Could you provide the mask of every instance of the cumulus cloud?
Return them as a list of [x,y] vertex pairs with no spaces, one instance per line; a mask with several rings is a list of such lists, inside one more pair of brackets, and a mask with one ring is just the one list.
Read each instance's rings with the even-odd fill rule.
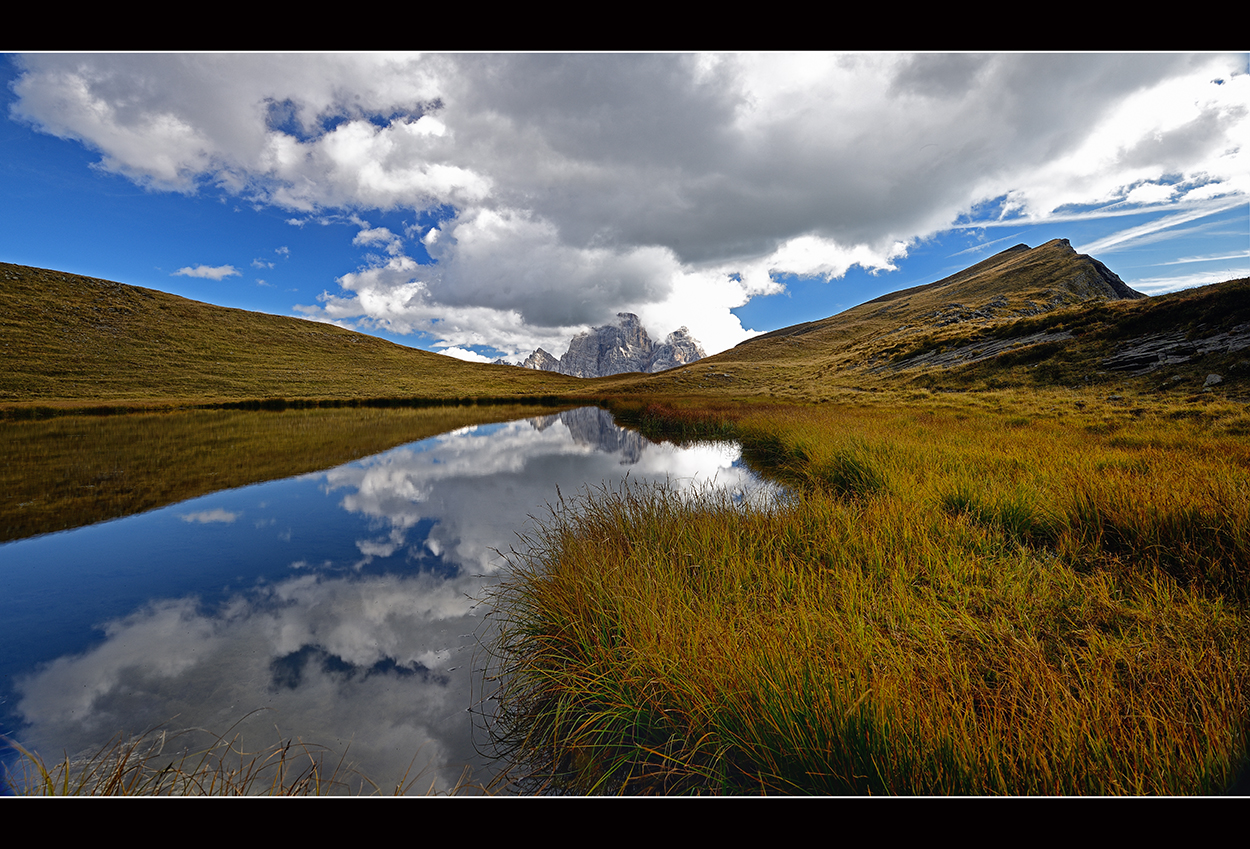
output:
[[226,265],[214,267],[200,265],[195,267],[183,267],[175,272],[170,276],[186,276],[210,279],[219,281],[230,276],[241,276],[240,272],[231,265]]
[[470,350],[453,346],[438,351],[447,356],[467,362],[484,363],[491,363],[493,360]]
[[[553,344],[626,308],[639,314],[654,336],[686,324],[711,352],[749,336],[729,310],[751,298],[780,291],[788,274],[837,280],[853,267],[888,272],[915,242],[956,224],[1049,220],[1080,206],[1157,207],[1250,193],[1243,140],[1250,131],[1250,81],[1243,57],[1216,55],[802,54],[729,55],[254,55],[34,56],[23,58],[12,116],[99,151],[99,166],[154,189],[193,192],[207,185],[304,216],[386,210],[435,214],[438,224],[419,233],[362,226],[354,241],[363,258],[320,303],[321,317],[428,334],[443,346],[490,345],[509,353]],[[979,222],[977,210],[997,198],[992,218]],[[434,263],[417,263],[416,239]]]

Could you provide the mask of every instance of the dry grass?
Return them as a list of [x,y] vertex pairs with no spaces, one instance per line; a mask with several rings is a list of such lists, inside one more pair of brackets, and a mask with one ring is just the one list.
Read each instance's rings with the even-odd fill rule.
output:
[[144,406],[155,402],[189,404],[281,397],[285,399],[535,397],[579,390],[586,382],[550,372],[468,363],[318,322],[219,307],[125,284],[0,262],[0,328],[5,366],[0,372],[0,404],[11,406],[38,404]]
[[[905,408],[887,406],[749,409],[729,418],[756,462],[792,485],[794,495],[768,508],[748,507],[713,492],[689,500],[660,487],[594,493],[558,508],[512,557],[518,576],[501,590],[500,672],[502,711],[496,730],[519,787],[570,792],[709,793],[1170,794],[1219,792],[1231,782],[1250,741],[1250,619],[1247,615],[1250,448],[1224,430],[1234,411],[1209,419],[1115,416],[1113,411],[1029,417],[1024,403],[1003,412],[968,402]],[[708,426],[723,431],[728,411],[710,410]]]

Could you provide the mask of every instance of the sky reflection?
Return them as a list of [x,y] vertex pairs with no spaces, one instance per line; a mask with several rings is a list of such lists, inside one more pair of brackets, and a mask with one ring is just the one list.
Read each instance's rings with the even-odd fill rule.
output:
[[242,732],[245,746],[260,747],[294,737],[342,752],[382,788],[421,772],[423,786],[449,787],[468,765],[480,781],[492,774],[483,734],[473,735],[471,708],[482,696],[479,641],[485,636],[483,594],[506,570],[505,556],[529,521],[557,499],[588,486],[658,480],[677,486],[759,487],[732,445],[658,446],[613,425],[606,411],[588,409],[455,431],[314,474],[221,492],[137,516],[0,546],[0,560],[11,591],[0,602],[3,731],[50,758],[100,747],[122,730],[135,734],[154,726]]

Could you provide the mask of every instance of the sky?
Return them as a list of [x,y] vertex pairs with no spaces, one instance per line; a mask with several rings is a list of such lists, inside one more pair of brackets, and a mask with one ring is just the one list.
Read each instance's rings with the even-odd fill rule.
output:
[[0,260],[125,282],[224,306],[325,321],[468,360],[521,359],[540,346],[559,357],[574,334],[632,311],[656,340],[684,325],[711,355],[769,330],[834,314],[888,292],[934,281],[1010,247],[1062,238],[1104,263],[1134,289],[1153,295],[1250,274],[1250,54],[812,53],[692,54],[42,54],[0,55]]

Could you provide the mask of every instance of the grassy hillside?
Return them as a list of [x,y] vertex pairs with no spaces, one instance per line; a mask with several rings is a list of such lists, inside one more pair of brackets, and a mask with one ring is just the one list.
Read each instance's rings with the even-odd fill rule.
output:
[[[1241,279],[1152,298],[1135,294],[1096,261],[1076,253],[1062,240],[1031,249],[1020,245],[942,281],[884,296],[823,320],[774,331],[696,363],[654,376],[618,376],[610,389],[617,394],[657,394],[760,401],[785,400],[806,403],[832,400],[867,391],[923,389],[960,391],[1016,388],[1097,389],[1189,395],[1206,390],[1250,400],[1250,279]],[[1206,383],[1210,374],[1219,374],[1219,384]]]
[[408,348],[327,324],[214,306],[147,289],[60,272],[0,263],[0,336],[5,367],[0,371],[0,405],[40,402],[84,404],[202,403],[238,399],[419,397],[437,399],[555,395],[577,389],[583,382],[559,374],[461,362],[449,357]]
[[1241,397],[1250,378],[1250,281],[1242,280],[1156,298],[1140,297],[1095,259],[1075,253],[1065,240],[1055,240],[1039,247],[1016,246],[941,281],[886,295],[828,318],[770,332],[697,363],[657,375],[621,375],[588,381],[548,372],[466,363],[321,323],[218,307],[121,283],[0,263],[4,368],[0,373],[0,406],[42,404],[135,406],[262,399],[615,397],[622,395],[687,395],[744,400],[823,401],[853,393],[895,388],[974,389],[1116,385],[1137,391],[1200,392],[1212,372],[1221,376],[1218,392]]

